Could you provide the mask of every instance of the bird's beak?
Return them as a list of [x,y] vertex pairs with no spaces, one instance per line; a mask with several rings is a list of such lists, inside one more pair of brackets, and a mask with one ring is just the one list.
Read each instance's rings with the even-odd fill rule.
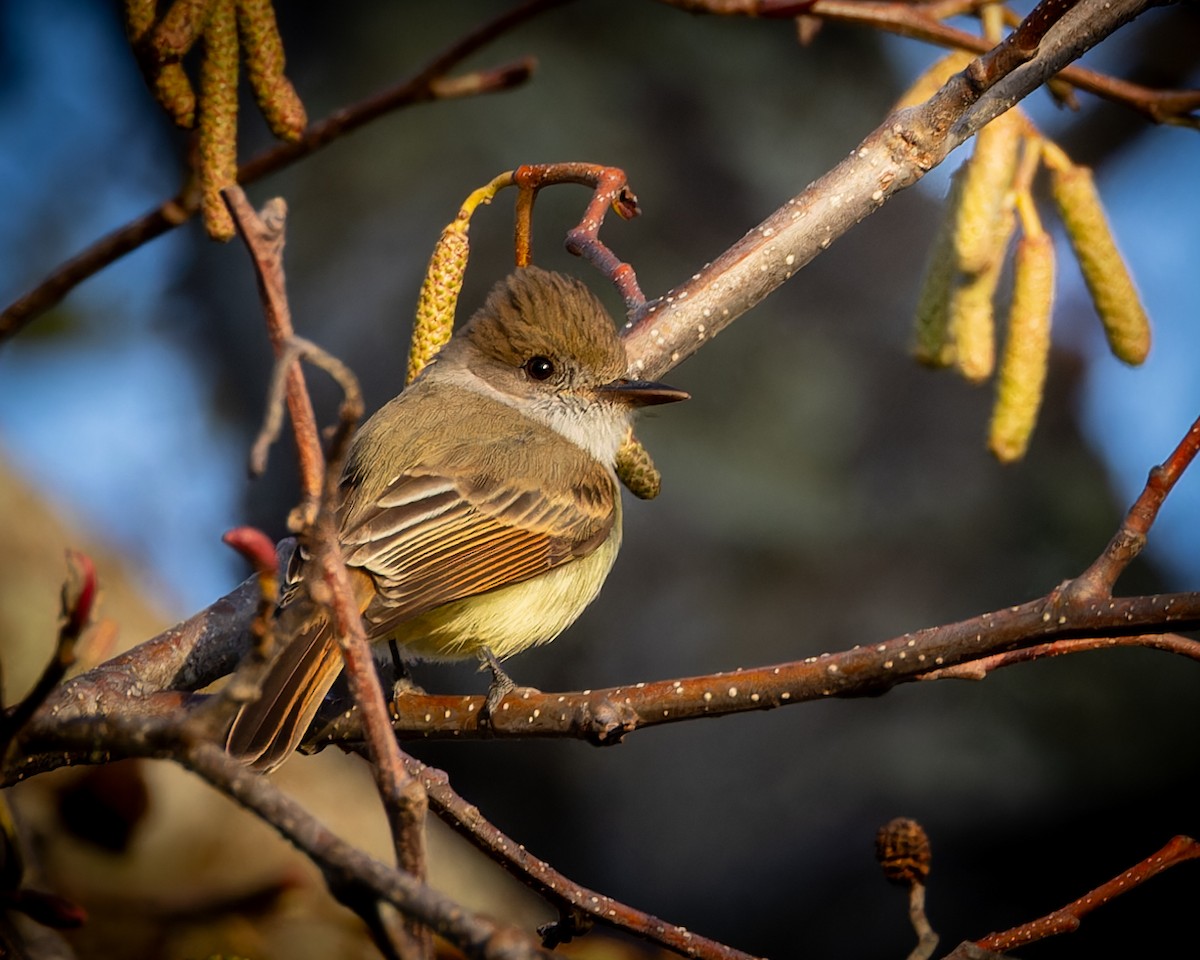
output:
[[690,393],[656,382],[620,378],[598,388],[599,394],[613,401],[633,407],[638,407],[663,404],[690,399]]

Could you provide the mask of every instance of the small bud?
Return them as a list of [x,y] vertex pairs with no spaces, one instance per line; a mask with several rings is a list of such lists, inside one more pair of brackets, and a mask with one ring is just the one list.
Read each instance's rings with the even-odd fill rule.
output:
[[656,468],[647,450],[630,430],[617,452],[616,461],[616,472],[618,477],[630,492],[640,499],[649,500],[658,496],[661,490],[661,475]]
[[274,542],[263,532],[254,527],[243,526],[228,530],[222,537],[222,541],[240,554],[254,569],[257,574],[275,576],[278,571],[278,562]]
[[894,883],[908,885],[925,882],[930,872],[931,858],[931,846],[925,831],[917,821],[907,818],[896,818],[881,827],[876,836],[876,856],[888,880]]
[[37,923],[48,928],[59,930],[75,929],[83,925],[87,919],[86,910],[68,899],[57,895],[25,888],[15,891],[9,898],[9,907],[29,917]]
[[1053,242],[1047,233],[1022,236],[1018,243],[1014,263],[1014,287],[1007,328],[1006,341],[999,372],[996,398],[989,430],[989,449],[1002,462],[1012,462],[1024,456],[1041,406],[1049,356],[1055,265]]
[[199,151],[199,171],[202,193],[202,208],[206,229],[213,239],[227,241],[235,235],[235,226],[221,196],[221,191],[237,181],[237,101],[238,49],[234,0],[214,0],[205,34],[205,55],[201,72],[201,93]]
[[407,377],[410,383],[437,353],[450,337],[453,329],[456,307],[469,256],[469,241],[466,221],[456,220],[444,229],[437,242],[424,278],[419,296],[410,349]]
[[75,637],[79,636],[92,619],[93,610],[97,596],[97,581],[94,563],[87,553],[69,548],[66,552],[68,568],[68,576],[62,587],[60,601],[65,630]]
[[1127,364],[1138,365],[1144,361],[1150,348],[1151,334],[1149,322],[1125,262],[1117,247],[1090,170],[1073,164],[1056,148],[1047,152],[1047,162],[1051,169],[1054,199],[1114,355]]

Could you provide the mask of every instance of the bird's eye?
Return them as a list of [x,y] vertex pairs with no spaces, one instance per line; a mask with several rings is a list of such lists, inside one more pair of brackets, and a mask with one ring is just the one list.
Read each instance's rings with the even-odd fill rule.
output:
[[555,372],[555,365],[550,359],[544,356],[538,355],[530,358],[524,363],[524,369],[531,378],[538,381],[544,381],[550,378]]

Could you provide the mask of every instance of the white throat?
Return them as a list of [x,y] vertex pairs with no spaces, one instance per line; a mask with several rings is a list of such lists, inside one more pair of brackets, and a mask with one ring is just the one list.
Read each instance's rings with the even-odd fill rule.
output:
[[535,398],[532,403],[499,389],[469,369],[457,365],[444,367],[438,372],[440,379],[510,406],[559,434],[609,467],[614,465],[618,449],[624,441],[630,422],[630,411],[626,406],[602,400],[590,400],[576,394],[560,393]]

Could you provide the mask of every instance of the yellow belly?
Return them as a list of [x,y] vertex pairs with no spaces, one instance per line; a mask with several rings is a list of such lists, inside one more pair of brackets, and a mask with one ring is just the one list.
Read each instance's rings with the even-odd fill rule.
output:
[[610,536],[587,557],[567,563],[535,578],[447,604],[401,624],[391,635],[408,652],[423,659],[455,659],[476,655],[485,646],[501,659],[555,638],[577,618],[598,593],[614,562],[621,542],[621,525],[619,511]]

